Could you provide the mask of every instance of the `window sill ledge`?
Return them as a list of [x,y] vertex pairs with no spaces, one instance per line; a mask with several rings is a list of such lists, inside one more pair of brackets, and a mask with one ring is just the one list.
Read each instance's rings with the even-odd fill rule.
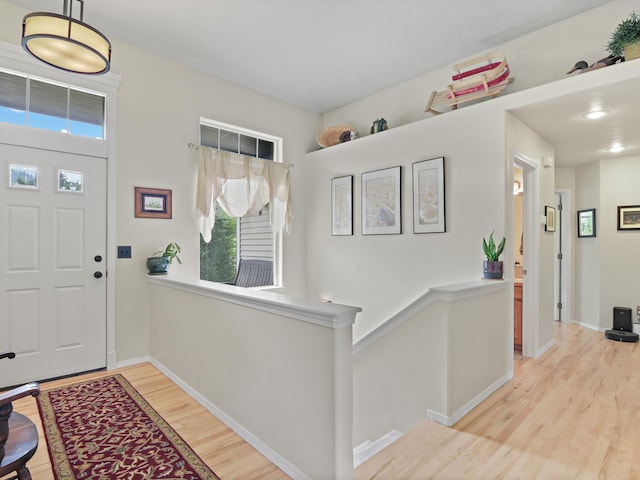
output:
[[273,290],[281,290],[277,287],[267,287],[258,289],[238,287],[237,286],[192,279],[169,274],[165,276],[147,276],[150,283],[180,290],[190,293],[204,296],[296,319],[330,328],[340,328],[353,325],[357,313],[361,311],[360,307],[349,306],[289,296],[283,293],[276,292]]

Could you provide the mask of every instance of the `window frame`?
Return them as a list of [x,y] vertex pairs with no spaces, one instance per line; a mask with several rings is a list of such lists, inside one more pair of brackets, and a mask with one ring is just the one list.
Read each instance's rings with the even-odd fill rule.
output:
[[[20,127],[56,132],[75,137],[89,138],[103,141],[107,141],[107,123],[108,97],[107,93],[76,85],[71,84],[67,82],[44,77],[3,67],[0,67],[0,72],[18,77],[24,78],[26,83],[25,110],[25,124],[11,124]],[[58,129],[50,129],[34,126],[29,122],[29,118],[32,113],[31,108],[31,82],[33,81],[61,88],[66,89],[66,116],[64,120],[66,126],[64,132]],[[71,117],[71,92],[73,91],[102,98],[102,137],[98,138],[89,136],[72,133],[71,123],[74,121]]]
[[[265,140],[273,143],[274,152],[272,160],[264,159],[262,160],[283,163],[283,139],[273,135],[239,126],[202,117],[200,117],[198,133],[200,144],[202,140],[200,134],[202,126],[224,130],[243,135],[254,137],[260,140]],[[283,287],[282,268],[283,244],[283,231],[274,233],[273,246],[273,285],[265,287],[257,287],[255,288],[268,289],[279,288]],[[240,231],[240,222],[237,222],[236,233],[236,237],[239,241]],[[240,250],[238,247],[236,265],[238,264],[240,255]],[[200,277],[199,271],[197,276]]]

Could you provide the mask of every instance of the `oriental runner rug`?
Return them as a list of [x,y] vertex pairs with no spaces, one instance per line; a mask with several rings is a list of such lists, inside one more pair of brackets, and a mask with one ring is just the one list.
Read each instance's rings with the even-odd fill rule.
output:
[[37,399],[55,478],[59,480],[85,479],[96,480],[138,480],[165,479],[220,480],[173,429],[146,401],[122,375],[116,374],[105,377],[42,391]]

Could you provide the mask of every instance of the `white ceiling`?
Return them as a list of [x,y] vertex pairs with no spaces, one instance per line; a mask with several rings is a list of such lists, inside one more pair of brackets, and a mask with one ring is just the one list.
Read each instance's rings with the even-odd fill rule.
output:
[[[606,3],[611,0],[348,0],[185,0],[177,1],[141,0],[85,0],[85,21],[102,31],[108,38],[160,54],[212,74],[308,109],[323,113],[425,73],[453,63],[545,26]],[[640,129],[629,129],[635,122],[632,107],[640,98],[631,98],[640,88],[636,85],[632,88],[602,90],[571,95],[561,101],[547,102],[514,111],[520,118],[555,146],[557,166],[570,166],[609,155],[603,150],[614,136],[634,147],[622,154],[640,154]],[[62,0],[7,0],[28,10],[62,13]],[[599,122],[588,123],[582,116],[595,97],[602,99],[613,113]],[[114,47],[113,62],[116,69],[118,52]]]
[[[640,130],[638,126],[638,107],[640,103],[640,79],[633,79],[607,86],[568,95],[555,99],[516,109],[511,111],[522,121],[553,145],[555,149],[556,166],[565,167],[573,167],[593,161],[623,156],[640,155]],[[590,120],[585,117],[595,106],[609,112],[606,116],[598,120]],[[607,148],[614,142],[618,142],[625,146],[625,150],[616,154],[608,152]]]
[[[104,33],[107,37],[156,53],[303,107],[323,113],[438,68],[449,65],[514,38],[603,4],[611,0],[362,0],[163,0],[85,0],[84,20]],[[62,13],[63,0],[8,0],[29,10]],[[113,49],[113,64],[117,65],[118,51]],[[79,2],[73,1],[74,12],[78,12]]]

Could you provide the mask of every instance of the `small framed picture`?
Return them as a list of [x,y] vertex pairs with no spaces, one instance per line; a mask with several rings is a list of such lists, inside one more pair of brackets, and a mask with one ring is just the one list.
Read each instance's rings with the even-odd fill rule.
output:
[[577,213],[577,224],[578,238],[591,237],[596,237],[596,218],[595,207],[594,209],[580,210]]
[[388,234],[401,234],[401,166],[386,169],[362,173],[362,235]]
[[633,206],[618,206],[617,209],[618,214],[617,217],[617,230],[640,230],[640,205]]
[[135,187],[135,218],[147,218],[172,219],[172,191],[170,190],[149,188]]
[[333,178],[331,182],[331,235],[336,236],[347,236],[353,234],[353,175]]
[[81,172],[71,171],[59,169],[58,171],[57,192],[65,192],[82,193],[84,188],[83,177],[83,173]]
[[556,212],[554,207],[549,206],[545,206],[545,214],[546,220],[545,227],[545,231],[550,232],[556,232]]
[[38,167],[14,164],[9,164],[9,187],[12,188],[27,189],[38,190],[39,186]]
[[418,162],[413,164],[413,201],[414,233],[438,233],[446,231],[445,222],[444,157]]

